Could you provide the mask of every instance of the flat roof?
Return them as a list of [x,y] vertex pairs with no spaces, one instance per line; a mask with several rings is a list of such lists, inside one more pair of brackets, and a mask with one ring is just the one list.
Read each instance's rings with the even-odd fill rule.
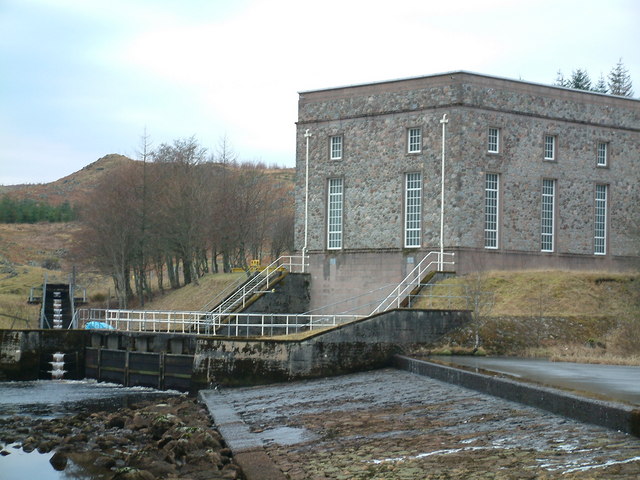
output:
[[523,80],[485,74],[463,70],[452,71],[428,75],[401,78],[346,85],[315,89],[310,90],[298,91],[299,95],[333,91],[340,90],[390,84],[406,82],[413,82],[449,76],[453,78],[459,76],[467,76],[512,83],[554,89],[575,93],[589,94],[604,97],[640,102],[640,99],[597,92],[587,90],[575,89],[556,85],[533,82]]

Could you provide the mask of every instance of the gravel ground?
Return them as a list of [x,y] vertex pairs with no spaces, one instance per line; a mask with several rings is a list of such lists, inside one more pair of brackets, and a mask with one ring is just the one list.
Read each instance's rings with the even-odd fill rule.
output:
[[291,480],[344,479],[640,479],[640,439],[624,434],[570,420],[539,410],[403,371],[387,369],[326,379],[267,386],[225,390],[215,394],[215,402],[222,408],[231,408],[246,424],[254,441],[262,444],[275,465]]

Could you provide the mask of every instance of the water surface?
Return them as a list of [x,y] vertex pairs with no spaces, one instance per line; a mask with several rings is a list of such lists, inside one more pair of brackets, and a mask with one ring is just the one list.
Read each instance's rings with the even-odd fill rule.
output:
[[[38,380],[23,382],[0,382],[0,417],[7,418],[18,416],[26,416],[46,419],[62,417],[83,412],[106,411],[114,411],[139,401],[179,393],[162,391],[143,387],[129,387],[108,383],[102,383],[92,380],[75,381],[71,380]],[[112,477],[113,472],[103,475],[88,471],[70,460],[64,471],[56,471],[49,462],[54,452],[41,454],[36,451],[27,453],[13,444],[5,445],[0,440],[0,451],[11,452],[7,455],[0,456],[0,479],[5,480],[19,480],[36,478],[40,480],[101,480]]]

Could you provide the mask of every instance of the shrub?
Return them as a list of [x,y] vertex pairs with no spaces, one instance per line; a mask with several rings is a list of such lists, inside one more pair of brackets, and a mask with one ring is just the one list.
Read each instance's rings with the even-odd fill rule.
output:
[[42,268],[44,268],[48,270],[60,270],[60,264],[59,259],[55,258],[48,258],[42,261]]
[[613,331],[609,337],[607,344],[607,349],[614,354],[623,355],[640,355],[640,321],[634,319],[632,320],[621,320]]

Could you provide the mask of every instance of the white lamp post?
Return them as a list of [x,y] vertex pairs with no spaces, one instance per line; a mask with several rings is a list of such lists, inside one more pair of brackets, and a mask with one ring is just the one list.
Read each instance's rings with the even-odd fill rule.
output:
[[440,250],[438,262],[438,270],[442,272],[443,270],[443,259],[444,237],[444,210],[445,178],[444,174],[445,164],[445,142],[446,124],[448,123],[447,114],[445,113],[440,121],[442,125],[442,149],[441,172],[441,198],[440,233]]
[[309,140],[312,135],[309,131],[310,130],[306,128],[304,136],[306,140],[306,154],[305,177],[305,201],[304,224],[304,244],[302,250],[302,273],[306,272],[305,271],[305,261],[308,244],[308,208],[309,186]]

